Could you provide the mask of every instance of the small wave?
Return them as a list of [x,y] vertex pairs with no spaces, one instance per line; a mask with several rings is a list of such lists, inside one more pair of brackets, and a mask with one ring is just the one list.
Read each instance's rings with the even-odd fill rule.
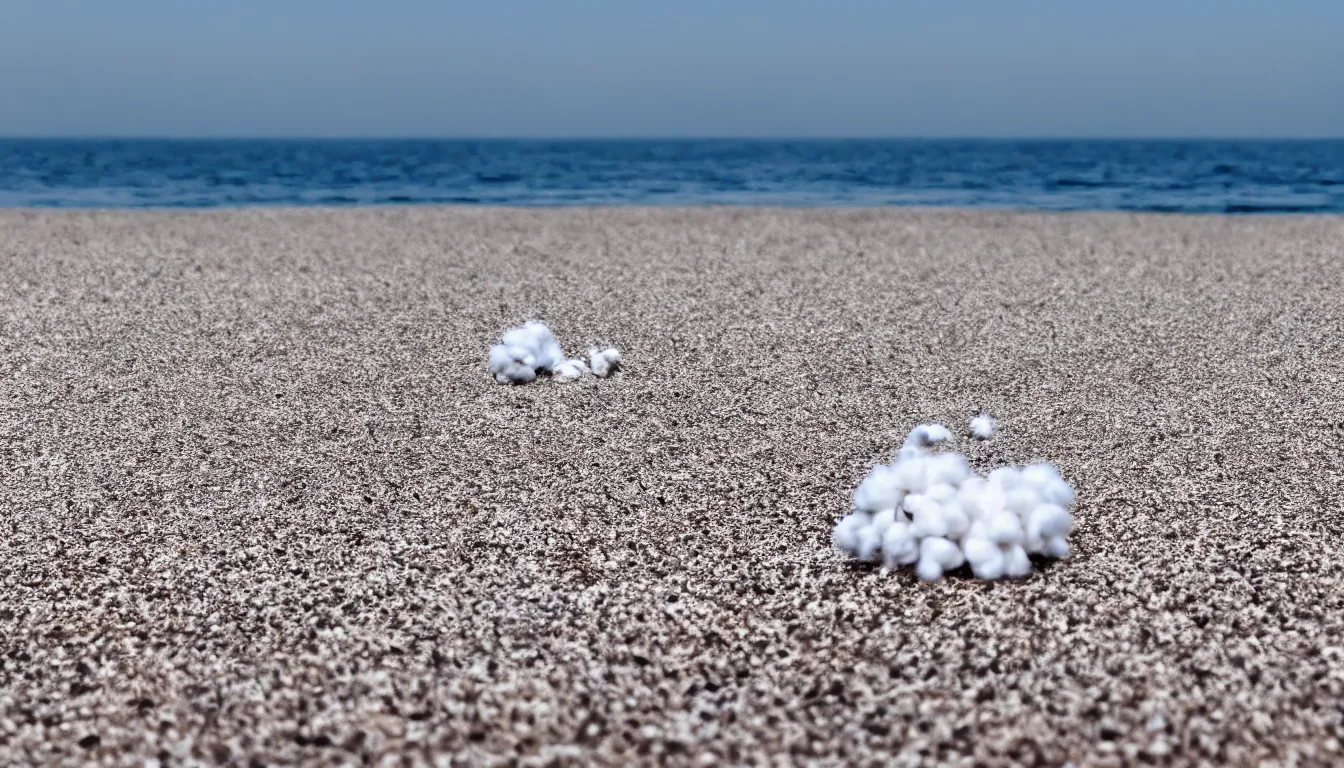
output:
[[1329,206],[1321,205],[1262,204],[1228,204],[1223,209],[1225,213],[1234,214],[1267,213],[1320,213],[1330,211]]
[[520,174],[505,172],[503,173],[475,173],[475,177],[480,183],[495,184],[513,183],[523,180]]
[[1051,181],[1052,186],[1064,188],[1105,188],[1117,186],[1112,182],[1070,178],[1060,178]]

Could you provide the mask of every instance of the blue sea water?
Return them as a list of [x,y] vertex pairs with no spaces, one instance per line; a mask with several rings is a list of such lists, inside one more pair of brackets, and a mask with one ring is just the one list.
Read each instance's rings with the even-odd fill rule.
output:
[[437,204],[530,206],[603,205],[959,206],[1057,210],[1115,210],[1210,213],[1344,212],[1344,141],[790,140],[46,140],[0,139],[0,207],[217,207],[221,206]]

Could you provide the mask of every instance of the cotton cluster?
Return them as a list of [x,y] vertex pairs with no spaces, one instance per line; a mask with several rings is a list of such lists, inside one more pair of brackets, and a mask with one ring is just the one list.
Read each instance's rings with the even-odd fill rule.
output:
[[989,439],[993,436],[995,429],[995,422],[988,414],[982,414],[973,418],[970,423],[971,433],[973,437],[979,440],[985,440]]
[[1059,558],[1067,557],[1074,491],[1051,464],[995,469],[987,478],[978,476],[960,453],[931,453],[928,447],[951,437],[942,425],[921,425],[911,432],[893,464],[876,466],[854,491],[853,512],[842,519],[834,528],[833,541],[838,548],[866,562],[880,559],[889,570],[913,564],[920,579],[935,580],[968,562],[975,576],[985,579],[1022,577],[1031,571],[1030,554]]
[[[522,326],[510,330],[503,335],[500,343],[491,347],[489,357],[491,373],[497,382],[503,384],[518,384],[531,382],[541,373],[548,373],[558,381],[569,382],[577,380],[590,371],[590,364],[579,358],[568,358],[552,332],[543,322],[529,321]],[[591,357],[591,371],[601,377],[606,377],[620,365],[620,354],[615,348],[599,352],[594,350]]]

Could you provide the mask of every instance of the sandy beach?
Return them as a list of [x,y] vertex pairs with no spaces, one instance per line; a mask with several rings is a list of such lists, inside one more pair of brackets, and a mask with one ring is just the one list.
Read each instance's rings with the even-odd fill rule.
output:
[[[1344,218],[905,211],[385,208],[168,213],[0,211],[0,765],[374,764],[391,754],[422,764],[918,765],[1337,764],[1344,751]],[[1072,557],[1016,582],[933,582],[846,561],[829,543],[856,483],[923,421],[948,423],[976,468],[1052,460],[1078,491]],[[500,387],[487,375],[486,350],[507,327],[542,318],[574,354],[600,341],[623,349],[626,368],[612,379]],[[970,417],[984,409],[999,419],[999,435],[984,444],[963,439]]]

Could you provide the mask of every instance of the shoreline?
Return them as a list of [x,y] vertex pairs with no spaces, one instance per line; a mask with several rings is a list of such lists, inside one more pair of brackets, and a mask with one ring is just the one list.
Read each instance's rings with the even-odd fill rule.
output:
[[753,203],[619,204],[562,203],[558,204],[510,204],[422,202],[398,202],[305,203],[288,202],[211,205],[173,205],[137,207],[110,205],[0,205],[0,214],[43,213],[117,213],[136,214],[239,213],[277,211],[353,212],[387,210],[470,211],[633,211],[637,212],[740,211],[757,211],[765,213],[848,212],[931,214],[940,212],[1033,215],[1096,216],[1174,216],[1198,218],[1240,218],[1323,217],[1344,218],[1344,211],[1323,207],[1299,206],[1253,206],[1246,210],[1234,205],[1232,210],[1186,210],[1159,208],[1130,209],[1108,208],[1057,208],[973,205],[839,204],[757,204]]

